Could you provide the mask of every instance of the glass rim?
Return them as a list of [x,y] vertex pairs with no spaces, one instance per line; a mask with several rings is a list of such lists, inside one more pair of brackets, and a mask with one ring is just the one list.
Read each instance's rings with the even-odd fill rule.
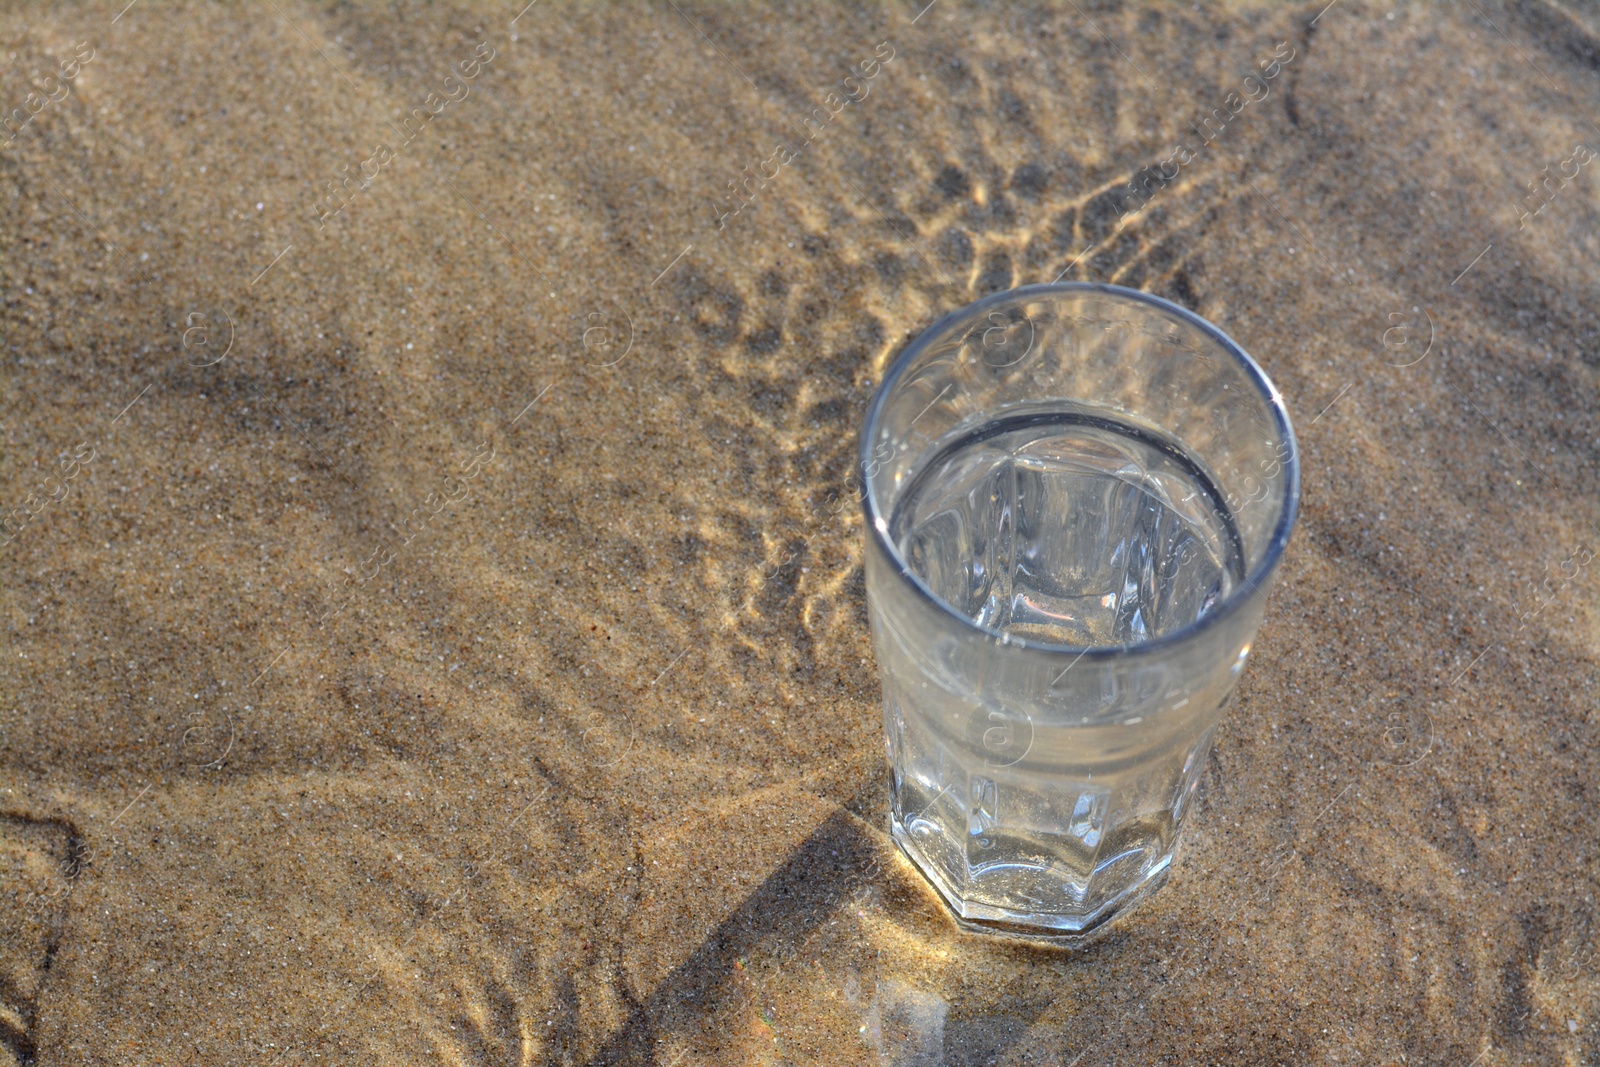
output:
[[[948,313],[921,332],[896,356],[870,400],[858,444],[858,474],[862,487],[862,506],[868,534],[893,564],[898,576],[924,601],[962,627],[1016,649],[1102,660],[1164,651],[1191,640],[1236,613],[1269,578],[1287,547],[1298,512],[1300,481],[1298,446],[1281,393],[1254,359],[1217,326],[1192,311],[1162,297],[1119,285],[1093,282],[1056,282],[1027,285],[994,293]],[[961,321],[998,304],[1073,293],[1095,293],[1150,306],[1200,330],[1243,369],[1265,403],[1288,450],[1280,516],[1260,561],[1237,587],[1213,611],[1157,638],[1128,644],[1099,646],[1074,646],[1012,636],[990,626],[979,624],[933,592],[910,568],[888,535],[888,523],[878,504],[872,478],[868,476],[871,443],[887,397],[907,367],[935,340]]]

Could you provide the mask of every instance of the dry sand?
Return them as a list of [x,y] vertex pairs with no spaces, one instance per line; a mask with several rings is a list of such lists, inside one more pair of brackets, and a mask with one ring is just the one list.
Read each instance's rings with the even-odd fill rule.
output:
[[[0,501],[10,514],[0,567],[0,1060],[45,1064],[525,1063],[530,1064],[1593,1064],[1600,1061],[1597,728],[1600,350],[1600,215],[1594,164],[1532,201],[1527,185],[1599,140],[1600,16],[1549,2],[1228,7],[1115,5],[791,7],[358,4],[176,5],[10,5],[0,16],[0,106],[29,118],[0,155]],[[1171,295],[1217,322],[1256,355],[1288,397],[1304,450],[1303,516],[1169,887],[1077,956],[964,937],[887,841],[877,680],[865,629],[857,510],[837,505],[870,389],[908,336],[982,292],[1063,273]],[[1129,178],[1168,157],[1283,41],[1295,57],[1140,213],[1119,221]],[[722,196],[886,42],[893,55],[737,215]],[[365,166],[371,183],[320,223],[329,181]]]

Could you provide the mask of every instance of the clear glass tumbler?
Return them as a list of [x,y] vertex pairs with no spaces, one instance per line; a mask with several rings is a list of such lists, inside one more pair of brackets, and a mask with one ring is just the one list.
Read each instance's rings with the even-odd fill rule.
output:
[[1116,286],[1073,283],[1031,286],[990,296],[941,320],[901,352],[874,395],[861,440],[868,604],[884,693],[893,837],[968,928],[1075,943],[1162,885],[1220,717],[1243,666],[1296,514],[1299,478],[1294,439],[1282,398],[1255,362],[1215,326],[1164,299]]

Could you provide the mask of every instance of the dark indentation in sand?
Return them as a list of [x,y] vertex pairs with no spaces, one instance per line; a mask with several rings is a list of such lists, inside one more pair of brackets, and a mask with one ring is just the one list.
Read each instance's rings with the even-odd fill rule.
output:
[[[1147,270],[1157,277],[1165,274],[1178,259],[1179,241],[1164,238],[1151,245],[1146,252],[1143,261]],[[1152,225],[1160,224],[1158,219],[1150,219]]]
[[1067,265],[1081,249],[1075,245],[1078,215],[1076,210],[1069,208],[1042,225],[1041,230],[1030,239],[1025,254],[1025,264],[1032,270],[1048,264],[1058,264],[1057,271]]
[[1145,284],[1147,269],[1145,262],[1141,259],[1125,265],[1117,272],[1116,283],[1132,288],[1143,288]]
[[868,353],[877,352],[887,340],[883,322],[874,314],[863,312],[852,325],[852,332],[858,348]]
[[770,381],[761,381],[750,385],[747,394],[750,406],[766,418],[777,418],[790,409],[795,396],[794,388],[786,385]]
[[1010,191],[1029,200],[1037,200],[1044,194],[1049,185],[1049,172],[1037,163],[1026,163],[1018,167],[1012,174],[1008,184]]
[[1013,283],[1013,274],[1010,255],[1005,249],[996,249],[986,255],[975,286],[976,293],[980,295],[1012,288]]
[[842,397],[834,397],[814,403],[806,412],[806,418],[825,426],[847,426],[850,419],[858,413],[859,406]]
[[885,251],[877,254],[874,258],[874,267],[881,278],[893,288],[897,288],[904,279],[905,267],[901,258],[893,253]]
[[737,338],[744,312],[744,301],[735,288],[714,282],[695,268],[681,269],[680,279],[675,286],[689,313],[687,317],[697,331],[709,342],[719,345],[731,343]]
[[1125,212],[1131,208],[1131,195],[1125,184],[1118,183],[1098,194],[1084,205],[1082,213],[1082,231],[1088,241],[1098,243],[1110,235]]
[[1183,306],[1198,313],[1201,302],[1200,298],[1194,287],[1193,281],[1189,272],[1186,268],[1181,268],[1172,274],[1166,295]]
[[782,300],[789,292],[789,283],[783,274],[776,270],[769,270],[762,273],[758,281],[758,289],[763,295]]
[[1092,277],[1098,280],[1111,280],[1115,278],[1120,268],[1134,260],[1141,249],[1140,238],[1131,230],[1124,230],[1087,260]]
[[930,56],[934,61],[933,70],[938,77],[953,92],[969,91],[977,87],[977,82],[967,61],[957,54],[934,52]]
[[993,186],[994,191],[982,205],[974,200],[967,213],[968,221],[975,230],[1013,230],[1018,222],[1017,210],[1010,197],[1004,192],[1003,178],[997,178]]
[[749,335],[746,339],[746,346],[753,355],[766,355],[776,351],[782,346],[783,338],[782,327],[770,323],[761,327]]
[[706,542],[697,533],[692,532],[678,536],[673,539],[675,557],[681,562],[686,564],[698,562],[703,556],[706,550]]
[[1025,126],[1029,125],[1030,117],[1029,108],[1023,99],[1010,89],[1002,88],[998,94],[997,109],[1003,120]]
[[969,196],[971,192],[971,182],[965,173],[958,167],[952,164],[947,164],[940,171],[933,181],[934,188],[945,198],[951,200]]
[[953,226],[941,234],[935,241],[934,252],[937,259],[947,266],[959,270],[969,269],[974,253],[972,238],[963,230]]

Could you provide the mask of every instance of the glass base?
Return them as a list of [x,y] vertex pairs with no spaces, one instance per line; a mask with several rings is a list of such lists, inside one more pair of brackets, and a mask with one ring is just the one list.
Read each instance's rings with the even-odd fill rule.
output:
[[1088,913],[1021,912],[1002,909],[963,899],[947,881],[937,866],[922,856],[916,842],[899,821],[890,814],[890,833],[899,849],[935,890],[950,910],[957,926],[967,932],[1021,940],[1067,948],[1081,948],[1097,940],[1110,931],[1113,920],[1125,914],[1166,884],[1172,856],[1167,856],[1149,870],[1142,879]]

